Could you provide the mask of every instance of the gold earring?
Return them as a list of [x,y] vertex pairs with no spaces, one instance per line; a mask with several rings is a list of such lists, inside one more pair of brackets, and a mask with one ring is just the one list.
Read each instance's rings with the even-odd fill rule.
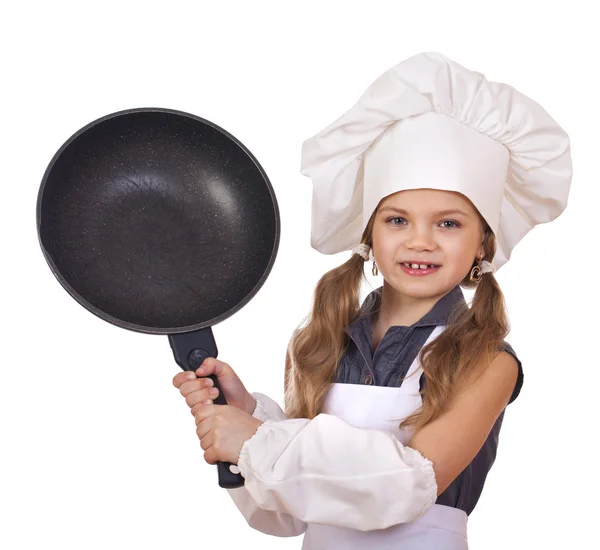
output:
[[378,269],[376,264],[374,260],[373,263],[372,272],[373,276],[377,276],[378,274]]
[[481,263],[481,259],[479,259],[478,264],[472,268],[471,272],[470,273],[470,280],[478,283],[481,280],[482,276],[480,265]]

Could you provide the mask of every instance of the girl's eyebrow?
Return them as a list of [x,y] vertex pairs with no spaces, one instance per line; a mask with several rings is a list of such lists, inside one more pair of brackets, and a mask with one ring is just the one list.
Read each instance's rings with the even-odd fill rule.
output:
[[[435,216],[441,216],[453,214],[458,214],[463,216],[468,217],[467,213],[459,209],[448,209],[446,210],[439,211],[431,213]],[[382,212],[388,210],[394,211],[405,215],[410,214],[406,210],[390,206],[386,206],[381,209]]]

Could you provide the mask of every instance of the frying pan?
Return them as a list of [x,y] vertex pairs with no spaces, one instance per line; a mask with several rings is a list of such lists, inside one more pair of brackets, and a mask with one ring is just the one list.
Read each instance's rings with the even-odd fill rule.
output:
[[[163,108],[138,108],[116,112],[93,121],[71,136],[57,151],[45,171],[38,194],[36,214],[39,243],[51,271],[68,293],[89,311],[108,322],[128,330],[168,336],[176,363],[184,370],[196,370],[206,357],[217,357],[218,352],[211,327],[239,311],[259,291],[270,272],[278,250],[280,234],[279,209],[271,183],[257,160],[239,140],[212,122],[189,113]],[[225,488],[241,487],[245,482],[236,466],[227,462],[217,462],[219,485]],[[220,391],[215,404],[227,404],[215,375],[210,376]]]

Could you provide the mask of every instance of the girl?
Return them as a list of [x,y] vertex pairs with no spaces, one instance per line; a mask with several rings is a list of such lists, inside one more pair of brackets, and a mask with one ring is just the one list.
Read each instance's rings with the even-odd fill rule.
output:
[[[533,226],[553,220],[565,209],[572,175],[569,138],[541,106],[505,84],[491,82],[436,52],[416,54],[383,74],[367,90],[352,109],[303,145],[303,173],[313,179],[311,245],[324,254],[352,249],[352,257],[323,276],[316,288],[311,318],[293,334],[287,350],[285,368],[285,412],[267,395],[248,392],[229,365],[211,358],[195,373],[180,373],[173,378],[196,419],[197,431],[209,465],[221,460],[237,464],[246,485],[228,492],[252,528],[277,536],[304,535],[302,549],[467,549],[467,518],[475,506],[493,462],[505,407],[518,396],[523,381],[522,364],[504,339],[510,331],[502,294],[493,273],[510,258],[511,250]],[[383,285],[358,304],[366,259],[373,259],[373,274],[382,273]],[[206,375],[216,373],[229,404],[225,407],[211,404]],[[461,288],[476,288],[470,308],[466,303]]]

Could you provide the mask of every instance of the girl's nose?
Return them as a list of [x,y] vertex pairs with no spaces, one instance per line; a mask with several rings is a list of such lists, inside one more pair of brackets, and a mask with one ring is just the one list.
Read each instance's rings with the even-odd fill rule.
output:
[[426,229],[413,228],[406,235],[405,247],[417,250],[434,250],[436,247],[432,232]]

